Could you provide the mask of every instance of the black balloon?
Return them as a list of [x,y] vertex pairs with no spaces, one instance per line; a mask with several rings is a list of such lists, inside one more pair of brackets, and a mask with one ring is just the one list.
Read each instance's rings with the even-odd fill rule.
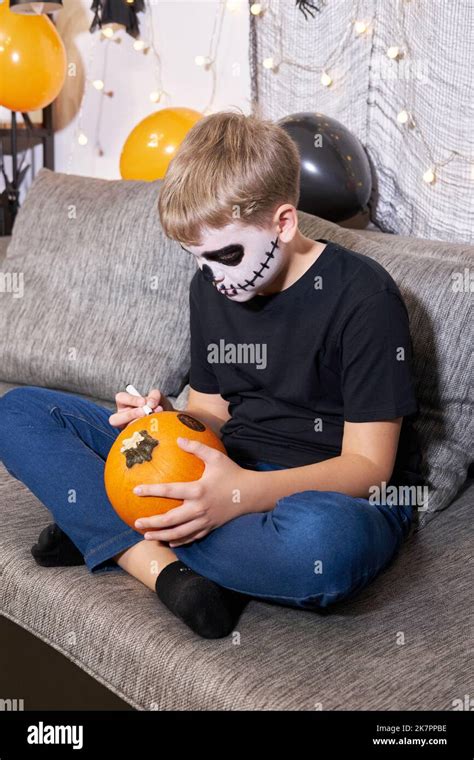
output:
[[366,209],[372,190],[372,176],[369,162],[361,142],[342,123],[321,113],[311,112],[300,112],[286,117],[278,121],[278,125],[284,128],[296,144],[300,153],[301,163],[300,197],[298,209],[335,222],[343,221]]

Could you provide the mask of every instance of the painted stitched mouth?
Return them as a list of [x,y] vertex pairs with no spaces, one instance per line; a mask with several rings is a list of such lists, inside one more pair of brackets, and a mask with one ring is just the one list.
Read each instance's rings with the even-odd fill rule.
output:
[[239,283],[236,285],[232,285],[228,287],[224,286],[223,284],[219,286],[216,282],[213,283],[220,293],[224,294],[229,293],[236,296],[238,290],[242,290],[244,291],[253,286],[258,279],[263,277],[262,271],[269,268],[269,261],[274,258],[274,254],[275,248],[278,248],[278,236],[272,243],[272,248],[270,252],[266,252],[266,259],[260,264],[260,268],[257,270],[253,270],[255,276],[250,280],[246,280],[244,284]]

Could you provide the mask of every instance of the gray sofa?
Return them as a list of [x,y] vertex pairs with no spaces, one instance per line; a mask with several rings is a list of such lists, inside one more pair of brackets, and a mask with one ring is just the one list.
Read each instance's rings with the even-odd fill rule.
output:
[[[439,413],[429,413],[424,400],[419,434],[435,441],[428,450],[428,477],[435,496],[432,509],[426,511],[392,563],[364,591],[321,614],[252,601],[244,612],[233,635],[223,640],[202,640],[190,632],[140,583],[120,570],[93,577],[85,567],[45,569],[36,565],[29,551],[42,528],[51,521],[51,514],[25,486],[13,479],[0,463],[0,502],[3,522],[0,537],[0,613],[54,648],[134,708],[141,710],[423,710],[452,710],[473,690],[469,656],[469,609],[472,599],[472,579],[469,574],[473,492],[470,478],[466,478],[470,455],[455,439],[448,447],[445,440],[467,433],[469,423],[456,427],[455,412],[448,410],[441,429],[437,428]],[[473,261],[473,248],[344,229],[301,213],[301,227],[308,236],[327,238],[374,256],[395,272],[398,261],[407,261],[397,279],[403,286],[416,334],[418,318],[411,295],[423,290],[419,272],[441,271],[450,260],[459,267]],[[63,194],[71,180],[43,170],[21,210],[8,255],[6,270],[15,262],[24,267],[26,281],[31,257],[47,256],[46,225],[61,225],[45,207],[49,184]],[[12,324],[7,313],[0,377],[0,395],[21,384],[48,385],[31,347],[23,346],[23,370],[18,356],[12,362]],[[160,183],[120,183],[150,200]],[[179,408],[186,407],[187,379],[185,372],[172,394]],[[88,397],[65,373],[51,386]],[[103,393],[92,397],[96,402],[113,409],[109,387],[122,387],[113,376]],[[119,183],[104,183],[99,194],[112,193],[114,204],[120,206]],[[438,355],[428,376],[441,366],[452,377],[457,368],[444,366],[449,359]],[[452,304],[431,331],[436,341],[453,309]],[[32,249],[21,259],[22,234],[29,239]],[[8,239],[1,240],[0,253],[5,267]],[[465,392],[457,377],[452,399]],[[187,311],[178,307],[175,320],[186,320]],[[130,241],[124,227],[120,228],[125,250]],[[437,387],[438,401],[446,391],[444,381]],[[93,188],[97,180],[75,178]],[[172,256],[183,256],[178,246]],[[115,210],[123,219],[123,206]],[[147,233],[134,229],[139,238]],[[408,277],[412,289],[404,288]],[[87,248],[87,236],[80,243]]]

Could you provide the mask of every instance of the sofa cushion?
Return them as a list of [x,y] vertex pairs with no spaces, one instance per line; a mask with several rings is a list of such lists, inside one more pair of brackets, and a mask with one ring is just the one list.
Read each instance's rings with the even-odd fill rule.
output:
[[161,182],[113,181],[56,173],[43,168],[36,177],[18,214],[6,256],[0,268],[3,272],[23,275],[23,297],[3,292],[0,298],[0,321],[2,328],[0,351],[0,380],[62,389],[113,400],[116,392],[133,382],[143,393],[156,386],[169,395],[177,395],[183,388],[189,368],[188,287],[196,266],[177,244],[164,237],[159,220],[157,202]]
[[[414,354],[414,372],[420,413],[415,425],[423,455],[422,470],[428,489],[428,501],[419,508],[418,527],[423,528],[436,513],[449,505],[466,479],[469,466],[473,459],[474,423],[472,386],[471,381],[473,370],[472,361],[471,294],[465,274],[468,265],[474,266],[474,246],[459,246],[438,242],[418,241],[418,244],[390,235],[362,235],[299,211],[300,230],[312,239],[326,238],[367,255],[379,262],[392,276],[402,293],[409,312]],[[420,246],[425,254],[420,255]],[[433,255],[427,256],[430,249]]]
[[15,480],[0,462],[0,509],[3,517],[0,538],[0,613],[39,637],[137,709],[148,710],[453,710],[455,701],[469,692],[467,676],[470,654],[470,621],[463,611],[470,607],[471,583],[467,568],[471,552],[472,488],[423,531],[412,534],[392,563],[369,585],[356,596],[323,613],[283,607],[255,600],[250,602],[231,637],[218,640],[199,639],[167,610],[150,590],[119,568],[101,575],[91,575],[84,566],[69,568],[40,568],[29,553],[41,529],[52,520],[50,513],[24,485]]

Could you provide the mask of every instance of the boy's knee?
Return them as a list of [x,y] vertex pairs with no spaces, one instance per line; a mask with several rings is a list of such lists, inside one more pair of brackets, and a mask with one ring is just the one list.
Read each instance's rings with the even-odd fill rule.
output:
[[356,517],[353,510],[357,508],[353,498],[339,493],[309,490],[291,495],[280,500],[274,508],[272,517],[280,534],[290,546],[306,547],[309,551],[316,545],[321,549],[332,550],[340,544],[341,540],[348,539],[348,533],[357,529],[357,519],[348,521],[348,514]]
[[43,417],[42,413],[45,412],[49,414],[49,408],[42,391],[47,391],[47,389],[43,389],[32,386],[23,386],[8,390],[4,395],[0,397],[0,436],[6,444],[10,440],[8,436],[8,431],[14,429],[19,420],[28,419],[38,421]]
[[17,387],[10,389],[0,397],[0,407],[3,412],[11,410],[27,409],[33,399],[37,394],[38,388],[31,386],[24,386],[20,387]]
[[18,410],[21,409],[26,402],[25,394],[23,392],[25,388],[14,388],[9,390],[0,397],[0,460],[11,475],[15,475],[6,465],[5,460],[7,453],[11,448],[11,442],[14,438],[15,423],[18,417]]
[[10,404],[12,402],[16,403],[17,398],[21,398],[22,392],[26,389],[18,387],[19,388],[14,388],[7,390],[5,394],[0,397],[0,404],[3,406]]
[[9,417],[11,413],[16,413],[28,403],[28,394],[23,393],[27,388],[14,388],[9,390],[3,395],[0,398],[0,428],[5,429],[5,426],[9,424]]
[[370,557],[363,557],[365,541],[360,541],[360,532],[364,530],[355,500],[340,493],[307,491],[290,496],[279,502],[279,507],[275,508],[276,527],[283,542],[288,566],[285,572],[292,576],[294,584],[294,597],[300,599],[314,598],[322,600],[315,605],[325,606],[329,601],[341,598],[349,592],[354,576],[362,571]]

